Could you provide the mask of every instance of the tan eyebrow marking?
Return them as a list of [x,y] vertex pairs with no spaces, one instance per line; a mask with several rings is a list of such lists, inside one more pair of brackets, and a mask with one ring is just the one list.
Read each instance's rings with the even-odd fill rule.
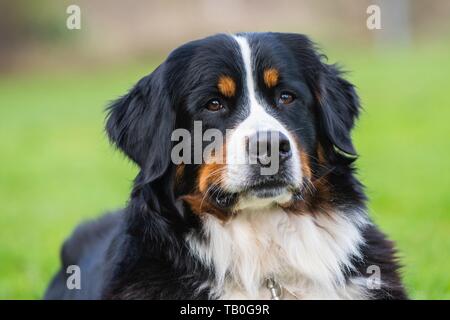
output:
[[232,97],[235,95],[236,91],[236,84],[234,80],[229,76],[221,75],[219,78],[217,86],[221,94],[225,96],[226,97]]
[[273,68],[269,68],[264,71],[263,79],[264,77],[264,82],[268,88],[270,88],[274,87],[278,84],[279,78],[279,73],[277,69]]

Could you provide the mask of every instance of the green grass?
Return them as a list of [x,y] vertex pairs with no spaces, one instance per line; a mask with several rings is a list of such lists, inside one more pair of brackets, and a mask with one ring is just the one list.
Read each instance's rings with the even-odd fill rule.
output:
[[[103,109],[107,101],[123,93],[142,76],[152,70],[154,63],[105,69],[62,73],[24,75],[0,78],[0,298],[40,298],[51,276],[58,268],[59,245],[79,221],[125,204],[136,168],[110,147],[103,132],[104,116]],[[372,215],[386,233],[397,242],[404,265],[405,282],[412,298],[435,299],[450,299],[450,174],[448,168],[450,160],[449,136],[450,100],[447,86],[450,82],[450,61],[444,50],[417,50],[389,53],[371,53],[355,50],[351,53],[336,51],[331,60],[339,60],[352,72],[348,76],[357,85],[365,108],[354,134],[357,147],[361,156],[358,161],[359,175],[367,187]]]

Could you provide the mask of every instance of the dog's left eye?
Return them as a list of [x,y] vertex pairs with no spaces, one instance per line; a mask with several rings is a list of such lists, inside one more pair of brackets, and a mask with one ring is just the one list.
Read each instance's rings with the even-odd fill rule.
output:
[[295,96],[292,94],[288,92],[282,92],[279,97],[278,102],[280,104],[287,105],[291,103],[295,100]]
[[207,109],[210,111],[215,112],[220,110],[224,108],[223,104],[217,99],[212,99],[207,103],[206,108]]

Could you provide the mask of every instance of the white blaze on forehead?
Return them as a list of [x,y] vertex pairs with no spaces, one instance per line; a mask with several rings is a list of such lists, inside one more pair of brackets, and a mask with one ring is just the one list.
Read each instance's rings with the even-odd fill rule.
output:
[[254,81],[252,73],[251,54],[251,50],[247,40],[244,37],[236,36],[234,37],[239,45],[245,69],[245,76],[247,89],[250,102],[250,108],[255,106],[258,104],[256,100],[255,93]]
[[300,158],[299,151],[296,147],[295,141],[292,136],[283,124],[267,112],[258,100],[256,94],[255,79],[252,66],[252,54],[250,46],[247,39],[243,36],[232,36],[238,44],[244,66],[245,74],[244,76],[245,80],[243,90],[247,98],[246,105],[248,112],[248,116],[240,123],[236,127],[227,138],[227,155],[228,173],[224,183],[234,192],[233,187],[240,185],[244,182],[247,173],[246,166],[241,164],[247,164],[246,153],[245,148],[246,138],[259,131],[278,131],[287,136],[293,150],[293,155],[291,159],[292,170],[295,176],[297,183],[300,184],[301,180]]
[[249,115],[237,128],[246,128],[256,132],[256,130],[276,130],[288,135],[286,128],[277,120],[274,117],[267,113],[263,106],[259,103],[256,97],[255,79],[254,78],[251,57],[251,50],[247,39],[241,36],[234,36],[239,45],[245,69],[245,86],[244,90],[247,94],[248,99]]

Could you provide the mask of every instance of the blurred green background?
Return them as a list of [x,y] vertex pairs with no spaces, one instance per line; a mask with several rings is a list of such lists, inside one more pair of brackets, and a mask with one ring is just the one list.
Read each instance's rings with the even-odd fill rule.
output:
[[[246,30],[299,32],[309,34],[321,46],[331,62],[340,62],[349,71],[348,78],[357,85],[364,109],[353,135],[360,155],[358,162],[359,176],[366,186],[373,218],[398,245],[406,286],[411,297],[417,299],[450,299],[450,174],[448,168],[450,160],[450,58],[449,2],[437,0],[426,2],[401,0],[395,5],[382,1],[278,1],[256,1],[228,2],[207,0],[190,2],[172,1],[137,1],[133,7],[118,1],[77,1],[82,13],[82,30],[68,30],[65,26],[69,1],[11,2],[0,7],[0,171],[0,299],[40,299],[49,280],[59,265],[59,246],[78,222],[122,206],[126,203],[136,168],[109,145],[103,130],[105,104],[122,94],[139,79],[153,70],[173,48],[186,41],[214,33]],[[383,30],[368,30],[366,8],[371,3],[380,4]]]

